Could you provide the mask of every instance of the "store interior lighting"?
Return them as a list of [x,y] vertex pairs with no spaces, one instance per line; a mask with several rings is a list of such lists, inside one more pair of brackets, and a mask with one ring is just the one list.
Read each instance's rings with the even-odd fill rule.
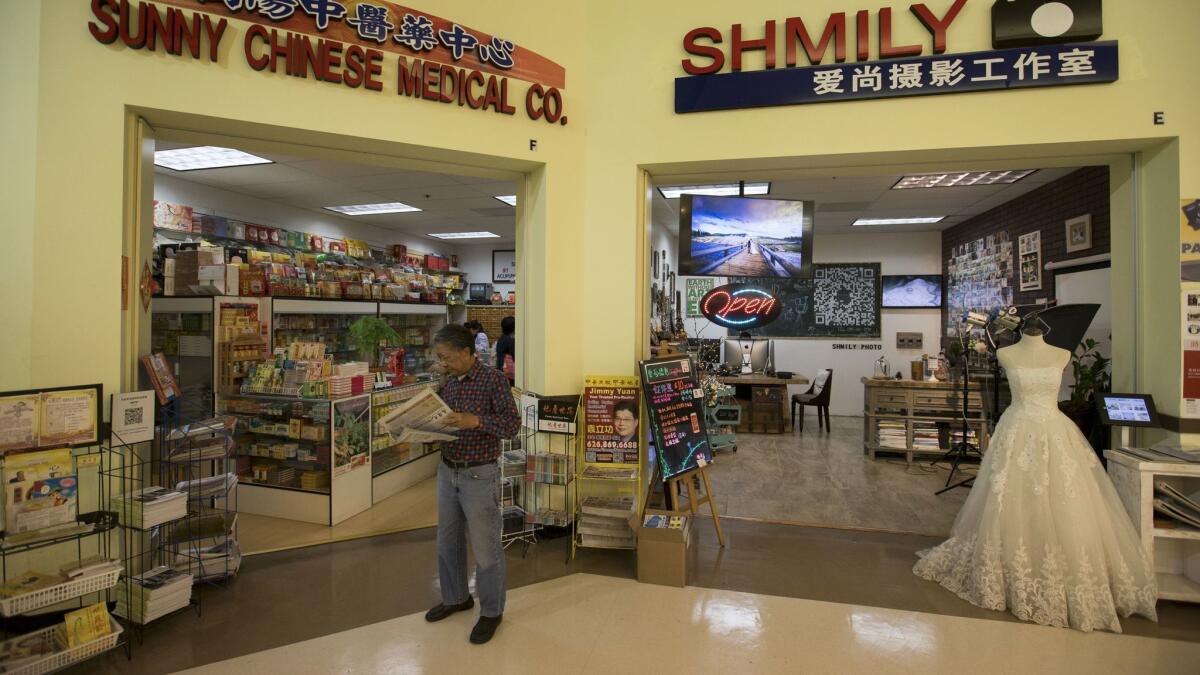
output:
[[418,212],[422,209],[399,202],[391,202],[389,203],[368,204],[335,206],[326,206],[325,209],[346,215],[354,216],[396,213]]
[[264,164],[272,164],[270,160],[235,149],[212,146],[193,147],[155,151],[155,165],[178,171],[187,171]]
[[518,198],[514,195],[505,195],[503,196],[495,196],[494,198],[502,202],[515,207]]
[[935,216],[931,217],[893,218],[859,218],[853,222],[852,226],[885,225],[927,224],[937,223],[944,220],[945,216]]
[[903,189],[951,187],[962,187],[980,185],[1012,184],[1034,173],[1037,170],[1010,170],[1006,171],[982,171],[927,174],[904,176],[891,188],[896,190]]
[[458,232],[456,233],[430,233],[428,236],[440,239],[472,239],[495,238],[499,238],[499,235],[489,232]]
[[670,199],[677,198],[684,194],[715,196],[737,196],[741,194],[748,196],[769,194],[771,184],[767,182],[746,182],[744,186],[744,192],[740,191],[738,183],[729,183],[702,185],[664,186],[658,188],[663,197]]

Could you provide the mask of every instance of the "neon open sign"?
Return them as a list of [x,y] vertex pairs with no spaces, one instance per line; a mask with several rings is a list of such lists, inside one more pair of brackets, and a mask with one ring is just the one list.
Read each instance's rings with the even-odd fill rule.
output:
[[778,318],[782,309],[778,300],[774,295],[764,290],[751,286],[739,284],[731,284],[715,288],[707,293],[700,301],[701,312],[707,318],[718,325],[729,328],[751,329],[769,324]]

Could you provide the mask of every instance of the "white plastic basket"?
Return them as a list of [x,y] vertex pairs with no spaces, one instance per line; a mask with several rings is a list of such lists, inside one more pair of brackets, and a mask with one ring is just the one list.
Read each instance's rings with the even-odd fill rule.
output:
[[117,582],[122,569],[118,567],[102,574],[88,576],[9,598],[0,600],[0,615],[11,617],[89,594],[99,592],[114,586]]
[[[115,647],[122,631],[120,624],[110,616],[111,633],[98,639],[67,650],[56,652],[36,661],[8,672],[12,675],[39,675],[56,671],[101,654]],[[57,626],[51,626],[26,635],[27,638],[39,638],[53,641]]]

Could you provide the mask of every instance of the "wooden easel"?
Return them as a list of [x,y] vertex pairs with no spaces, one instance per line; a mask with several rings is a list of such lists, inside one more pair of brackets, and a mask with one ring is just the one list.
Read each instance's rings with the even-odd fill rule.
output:
[[[667,509],[674,515],[696,517],[698,507],[708,503],[710,510],[721,548],[725,546],[724,539],[715,503],[712,498],[712,490],[705,465],[698,467],[665,480],[664,493],[667,504]],[[686,511],[679,508],[677,503],[678,489],[679,484],[684,485],[688,494]],[[693,484],[697,473],[704,485],[704,494],[698,498]]]

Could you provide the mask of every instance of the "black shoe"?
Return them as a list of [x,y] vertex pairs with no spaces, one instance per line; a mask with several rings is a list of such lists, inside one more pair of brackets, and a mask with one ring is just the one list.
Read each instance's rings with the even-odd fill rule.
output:
[[502,616],[490,617],[480,616],[470,635],[470,642],[474,644],[484,644],[491,640],[502,620]]
[[471,609],[474,605],[473,598],[469,595],[467,600],[461,603],[454,605],[446,605],[440,603],[428,611],[425,616],[426,621],[431,622],[436,622],[446,618],[455,613]]

